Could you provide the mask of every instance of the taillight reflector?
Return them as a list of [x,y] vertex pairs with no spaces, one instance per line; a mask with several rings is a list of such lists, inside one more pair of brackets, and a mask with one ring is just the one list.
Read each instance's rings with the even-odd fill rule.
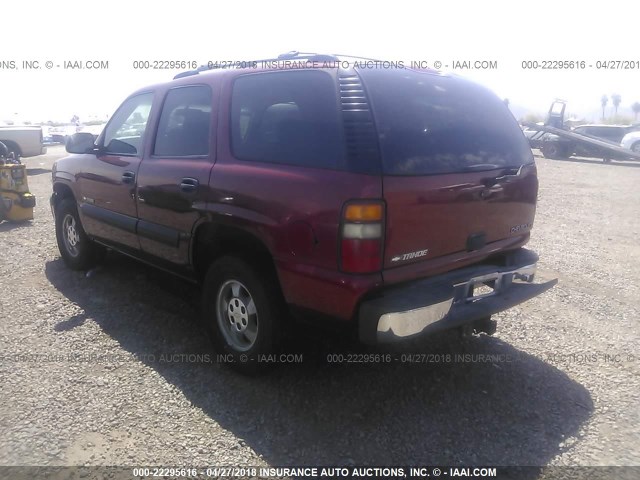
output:
[[382,270],[382,264],[384,229],[384,204],[380,201],[368,201],[366,202],[352,202],[344,206],[341,230],[341,267],[343,271],[350,273],[372,273]]

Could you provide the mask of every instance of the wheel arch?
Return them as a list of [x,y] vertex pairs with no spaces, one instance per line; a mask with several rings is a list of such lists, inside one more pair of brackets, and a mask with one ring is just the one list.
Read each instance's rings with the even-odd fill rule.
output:
[[75,200],[75,196],[70,186],[65,183],[59,182],[53,183],[53,193],[51,201],[51,204],[54,210],[59,204],[63,199],[71,198]]
[[4,140],[0,139],[0,142],[4,143],[11,153],[11,151],[12,151],[19,156],[22,156],[22,151],[19,145],[19,144],[14,141],[10,140]]
[[277,271],[272,254],[264,242],[255,234],[239,227],[221,224],[212,221],[208,221],[197,226],[194,232],[191,248],[190,259],[198,280],[203,280],[210,265],[217,259],[226,255],[234,255],[251,262],[257,262],[261,268],[265,268],[277,278]]

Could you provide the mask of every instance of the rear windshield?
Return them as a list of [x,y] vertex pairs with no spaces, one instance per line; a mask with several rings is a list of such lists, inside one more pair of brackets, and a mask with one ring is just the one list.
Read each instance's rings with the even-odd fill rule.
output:
[[371,101],[378,130],[384,173],[395,175],[426,175],[514,167],[533,162],[532,153],[517,122],[503,102],[487,89],[464,79],[406,70],[363,69],[359,72],[364,81]]

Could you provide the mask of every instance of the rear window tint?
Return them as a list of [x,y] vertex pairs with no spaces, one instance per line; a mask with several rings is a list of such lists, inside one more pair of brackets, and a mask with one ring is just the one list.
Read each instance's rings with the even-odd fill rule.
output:
[[485,88],[460,78],[405,70],[366,69],[359,72],[363,79],[370,98],[378,131],[384,173],[396,175],[419,175],[440,174],[520,166],[533,161],[532,153],[517,122],[503,102]]
[[344,167],[345,149],[335,83],[329,74],[316,71],[295,71],[291,72],[254,74],[241,76],[235,80],[232,94],[231,131],[232,149],[235,157],[245,160],[287,164],[310,167],[340,169]]

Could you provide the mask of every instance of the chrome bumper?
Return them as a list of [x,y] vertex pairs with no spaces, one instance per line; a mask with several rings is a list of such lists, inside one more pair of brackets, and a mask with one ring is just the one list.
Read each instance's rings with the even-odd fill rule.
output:
[[409,338],[422,334],[456,327],[507,309],[532,298],[551,288],[557,283],[556,279],[540,284],[533,283],[536,269],[537,255],[533,252],[523,249],[512,253],[507,266],[484,265],[466,268],[433,278],[417,281],[410,284],[385,291],[381,296],[365,301],[361,304],[359,315],[360,339],[366,343],[386,343]]

